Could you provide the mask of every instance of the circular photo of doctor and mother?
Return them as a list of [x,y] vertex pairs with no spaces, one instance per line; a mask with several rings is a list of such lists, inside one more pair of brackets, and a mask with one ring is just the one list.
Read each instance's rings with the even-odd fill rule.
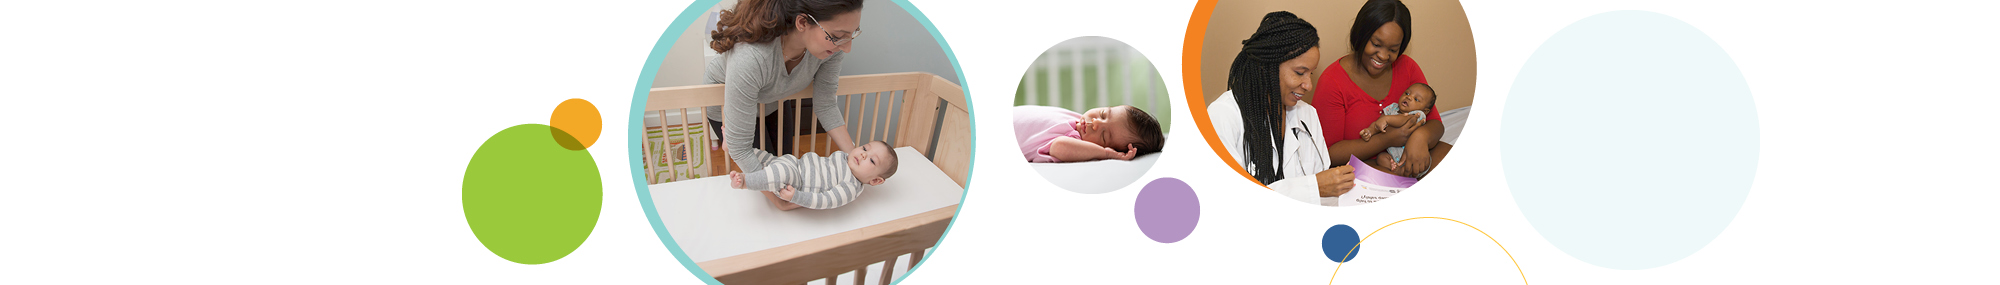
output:
[[1342,1],[1248,0],[1198,6],[1189,36],[1202,44],[1186,48],[1190,54],[1199,54],[1199,74],[1188,74],[1189,103],[1201,131],[1220,156],[1245,177],[1295,200],[1328,206],[1348,206],[1375,203],[1398,194],[1434,172],[1451,151],[1468,114],[1473,97],[1475,64],[1471,32],[1461,6],[1453,1],[1348,0]]

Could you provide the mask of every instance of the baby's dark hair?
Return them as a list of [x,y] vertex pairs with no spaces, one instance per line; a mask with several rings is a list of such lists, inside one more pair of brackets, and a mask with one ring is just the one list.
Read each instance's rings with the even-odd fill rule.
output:
[[1417,87],[1421,86],[1425,89],[1430,91],[1431,97],[1424,100],[1429,107],[1435,107],[1436,100],[1439,96],[1435,88],[1425,83],[1413,83],[1411,87]]
[[1130,127],[1135,133],[1137,141],[1133,143],[1133,147],[1138,149],[1137,155],[1143,155],[1160,152],[1165,140],[1161,124],[1151,115],[1139,108],[1129,105],[1120,106],[1126,109],[1129,119]]
[[886,179],[894,175],[898,171],[900,162],[897,152],[885,141],[872,141],[871,144],[876,143],[881,143],[883,147],[887,150],[888,155],[886,165],[887,166],[880,176],[881,178]]

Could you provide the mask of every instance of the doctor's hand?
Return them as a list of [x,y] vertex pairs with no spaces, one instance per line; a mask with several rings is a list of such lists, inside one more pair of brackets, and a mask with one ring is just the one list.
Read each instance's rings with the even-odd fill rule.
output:
[[1342,165],[1320,172],[1316,175],[1318,186],[1319,197],[1335,197],[1343,195],[1349,191],[1355,186],[1354,181],[1354,171],[1352,166],[1346,165]]

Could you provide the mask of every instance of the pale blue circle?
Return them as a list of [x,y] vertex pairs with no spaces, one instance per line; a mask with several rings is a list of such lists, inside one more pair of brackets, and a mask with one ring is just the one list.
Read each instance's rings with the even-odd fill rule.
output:
[[1754,102],[1743,74],[1722,47],[1694,26],[1669,16],[1646,11],[1614,11],[1581,19],[1551,36],[1524,64],[1506,100],[1500,143],[1503,169],[1510,189],[1524,216],[1548,241],[1575,259],[1606,268],[1630,270],[1647,269],[1670,264],[1694,254],[1723,232],[1743,205],[1754,178],[1759,154],[1759,123]]

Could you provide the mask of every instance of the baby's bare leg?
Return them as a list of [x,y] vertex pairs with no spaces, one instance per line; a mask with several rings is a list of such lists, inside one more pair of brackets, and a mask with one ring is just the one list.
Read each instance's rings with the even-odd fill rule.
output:
[[1381,172],[1392,172],[1390,166],[1394,165],[1395,163],[1391,155],[1387,153],[1382,153],[1377,155],[1374,159],[1364,161],[1364,164]]

